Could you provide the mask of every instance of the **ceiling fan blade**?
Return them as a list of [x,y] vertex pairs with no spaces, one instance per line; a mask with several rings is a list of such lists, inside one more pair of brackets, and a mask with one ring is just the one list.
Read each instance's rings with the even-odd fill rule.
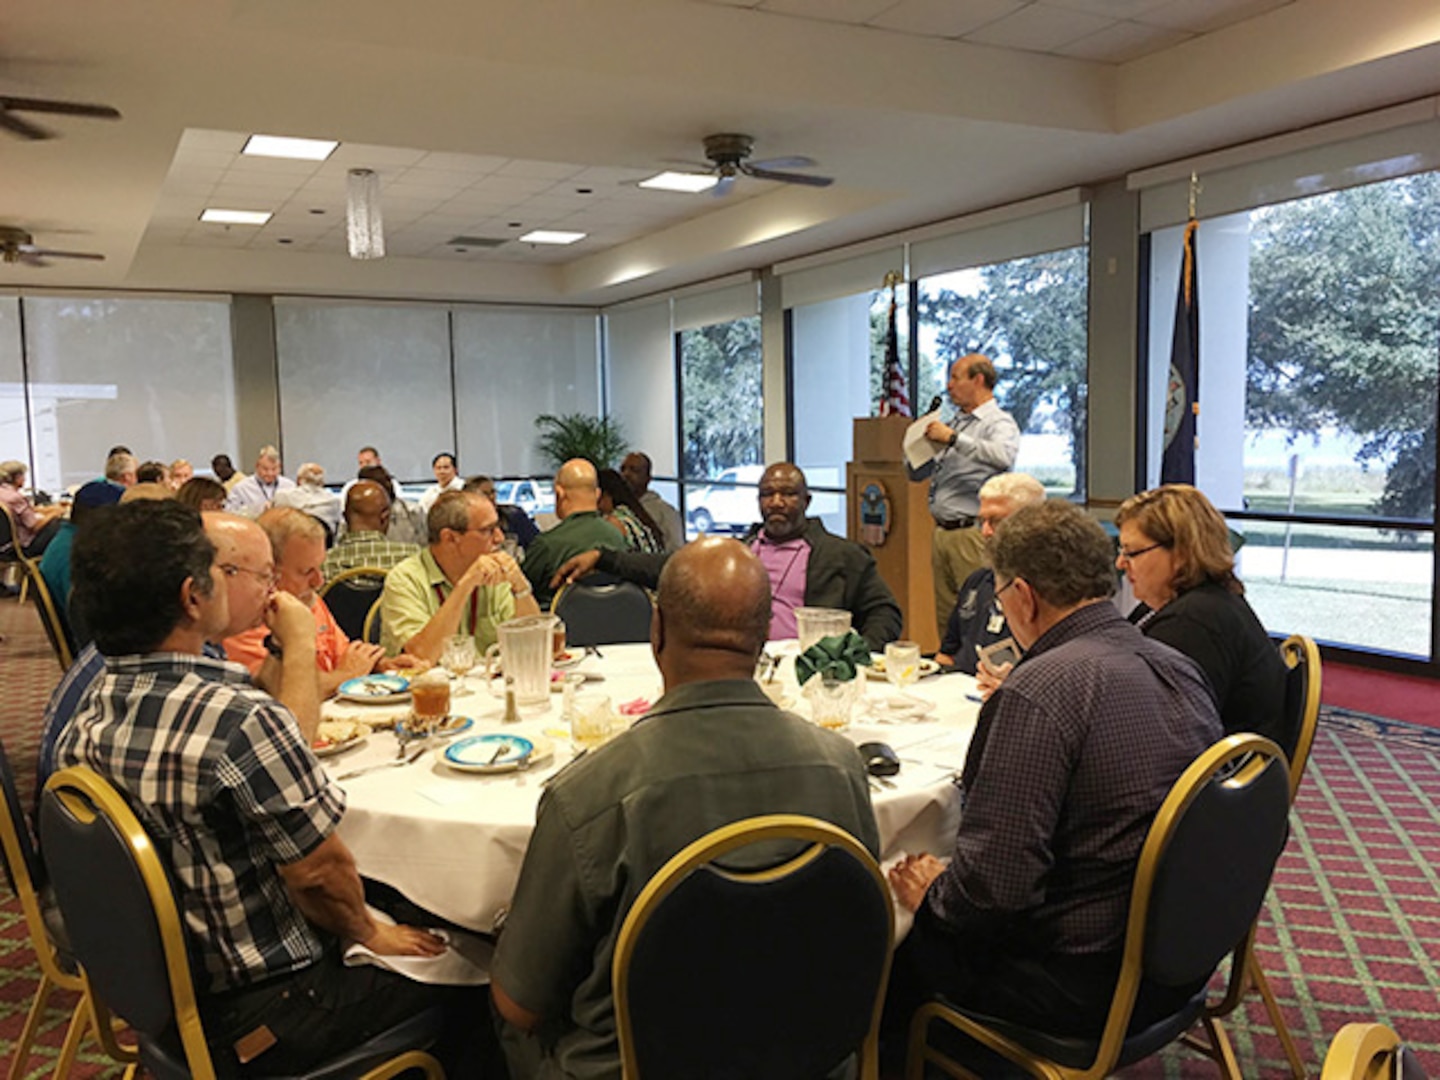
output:
[[12,258],[11,253],[7,252],[6,262],[11,263],[19,263],[34,267],[46,267],[51,265],[37,254],[30,252],[15,252]]
[[102,119],[121,119],[121,114],[117,109],[104,105],[58,101],[46,99],[20,98],[0,95],[0,109],[78,116]]
[[0,108],[0,127],[13,133],[23,138],[34,140],[43,140],[53,138],[53,133],[41,127],[32,124]]
[[720,176],[715,186],[711,190],[712,197],[719,198],[724,197],[730,193],[734,186],[736,178],[734,175]]
[[703,163],[686,159],[660,159],[661,163],[668,166],[682,166],[685,172],[708,173],[714,169],[714,164],[709,162]]
[[834,182],[832,178],[823,176],[766,170],[742,164],[741,169],[747,174],[758,179],[816,187],[828,187]]
[[814,159],[806,156],[787,156],[749,162],[752,168],[763,170],[784,170],[800,168],[813,168],[818,164]]
[[49,250],[27,247],[21,247],[22,255],[38,258],[64,258],[97,261],[104,261],[105,255],[98,253],[79,252],[56,250]]

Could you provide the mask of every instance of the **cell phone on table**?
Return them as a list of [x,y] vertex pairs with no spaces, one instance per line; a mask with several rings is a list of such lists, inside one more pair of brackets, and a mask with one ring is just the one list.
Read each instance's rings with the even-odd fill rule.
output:
[[1023,654],[1020,648],[1011,636],[987,646],[976,646],[977,655],[981,663],[994,669],[1000,668],[1007,664],[1015,664],[1020,660]]

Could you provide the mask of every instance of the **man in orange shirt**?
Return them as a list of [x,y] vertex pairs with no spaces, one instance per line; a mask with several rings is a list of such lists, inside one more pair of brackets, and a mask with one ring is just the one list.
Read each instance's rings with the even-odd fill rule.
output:
[[[387,659],[379,646],[351,640],[338,625],[318,591],[324,580],[321,568],[325,554],[325,533],[320,521],[294,508],[273,508],[257,519],[270,540],[280,590],[290,593],[309,609],[316,623],[316,661],[321,699],[331,696],[344,681],[373,672],[418,666],[415,658],[404,655]],[[245,665],[254,674],[268,657],[267,630],[263,625],[222,642],[228,659]]]

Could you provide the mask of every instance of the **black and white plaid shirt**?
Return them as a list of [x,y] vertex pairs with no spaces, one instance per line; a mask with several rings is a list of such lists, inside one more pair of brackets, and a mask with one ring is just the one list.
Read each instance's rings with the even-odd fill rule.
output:
[[336,828],[344,812],[344,793],[329,781],[300,734],[296,720],[284,706],[251,685],[247,672],[239,665],[186,654],[160,653],[107,659],[104,676],[59,738],[58,765],[86,764],[111,781],[126,797],[173,873],[180,910],[201,963],[203,988],[214,993],[309,965],[322,955],[322,942],[290,898],[276,867],[308,855]]

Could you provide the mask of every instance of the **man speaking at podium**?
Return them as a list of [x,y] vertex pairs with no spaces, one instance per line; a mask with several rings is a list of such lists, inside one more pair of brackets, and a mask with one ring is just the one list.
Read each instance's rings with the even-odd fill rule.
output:
[[992,394],[998,377],[991,359],[975,352],[952,363],[947,386],[948,397],[961,413],[953,427],[936,419],[927,426],[926,438],[939,447],[936,457],[915,470],[906,464],[910,480],[930,480],[929,505],[936,524],[932,542],[932,563],[937,629],[942,639],[961,584],[984,563],[984,541],[978,526],[979,490],[990,477],[1012,469],[1018,453],[1020,432],[1012,416],[999,407]]

